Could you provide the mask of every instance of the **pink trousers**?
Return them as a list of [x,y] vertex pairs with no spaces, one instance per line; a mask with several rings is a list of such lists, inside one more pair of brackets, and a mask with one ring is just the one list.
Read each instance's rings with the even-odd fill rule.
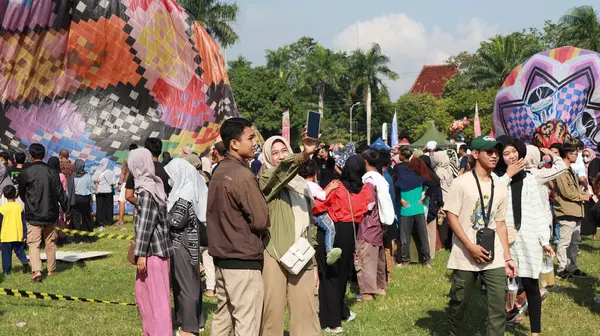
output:
[[137,272],[135,284],[135,291],[136,301],[142,320],[143,336],[163,336],[172,335],[172,318],[170,300],[169,265],[168,258],[163,258],[156,256],[151,256],[146,259],[146,273]]

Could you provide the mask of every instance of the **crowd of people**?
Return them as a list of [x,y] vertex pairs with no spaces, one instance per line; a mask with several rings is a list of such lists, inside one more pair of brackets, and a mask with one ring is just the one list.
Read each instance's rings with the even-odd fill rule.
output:
[[[176,320],[176,335],[198,335],[207,323],[202,304],[202,295],[215,296],[219,302],[210,327],[213,335],[282,335],[285,327],[285,310],[289,312],[289,335],[343,334],[343,323],[358,318],[347,306],[347,284],[355,279],[359,289],[356,302],[370,301],[386,295],[394,267],[409,270],[416,262],[429,269],[439,249],[451,250],[447,267],[453,271],[448,312],[450,335],[459,335],[465,311],[479,277],[487,297],[488,335],[503,335],[507,323],[518,323],[528,311],[533,336],[541,333],[541,305],[549,291],[538,285],[544,259],[558,256],[558,278],[585,277],[577,261],[581,233],[595,236],[599,213],[596,205],[600,191],[600,159],[579,141],[553,144],[549,149],[532,146],[512,137],[475,137],[470,147],[460,146],[458,162],[453,161],[446,150],[431,142],[422,150],[375,148],[347,144],[340,154],[303,134],[301,152],[296,154],[286,139],[277,135],[266,140],[260,152],[251,122],[242,118],[230,118],[220,128],[221,140],[202,158],[188,146],[175,158],[163,151],[161,139],[147,138],[142,149],[133,144],[119,172],[111,169],[109,160],[104,158],[91,174],[83,160],[70,161],[68,150],[44,162],[47,153],[41,143],[29,146],[31,162],[27,163],[25,153],[0,154],[0,235],[3,273],[11,273],[13,251],[34,282],[43,280],[40,246],[45,244],[48,277],[56,274],[56,242],[67,238],[58,236],[55,226],[87,231],[113,224],[113,202],[116,192],[119,208],[117,223],[123,225],[127,201],[134,206],[135,240],[130,244],[129,261],[137,267],[135,293],[145,335],[172,335],[172,315]],[[516,278],[520,289],[516,296],[507,296],[507,279]],[[201,289],[201,273],[206,274],[206,292]],[[175,314],[171,313],[171,288],[173,293]],[[25,257],[25,245],[29,248],[30,260]]]

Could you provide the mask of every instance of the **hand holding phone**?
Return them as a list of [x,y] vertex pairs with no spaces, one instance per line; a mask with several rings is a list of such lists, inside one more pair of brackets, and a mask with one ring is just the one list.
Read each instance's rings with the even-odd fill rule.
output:
[[320,131],[321,115],[319,112],[313,111],[308,111],[306,130],[306,133],[309,138],[315,139],[319,139]]

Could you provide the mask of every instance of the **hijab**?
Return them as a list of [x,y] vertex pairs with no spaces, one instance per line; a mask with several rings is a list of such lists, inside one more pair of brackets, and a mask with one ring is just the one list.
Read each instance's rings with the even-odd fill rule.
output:
[[454,177],[454,173],[450,164],[450,159],[446,151],[438,151],[433,154],[436,162],[435,170],[435,174],[439,177],[441,188],[442,186],[442,191],[446,194],[449,190],[450,185]]
[[85,169],[85,162],[81,159],[77,159],[74,164],[74,172],[69,178],[67,182],[67,191],[69,199],[70,205],[74,206],[76,202],[75,197],[76,192],[75,189],[75,178],[81,178],[86,174]]
[[[510,184],[511,189],[512,207],[513,211],[515,228],[519,230],[521,225],[522,215],[522,199],[523,181],[527,175],[527,171],[521,171],[512,177]],[[518,139],[510,137],[503,137],[501,141],[504,145],[503,151],[507,146],[512,146],[516,148],[518,153],[518,159],[522,159],[526,157],[527,153],[527,148],[524,142]],[[499,159],[497,169],[501,162],[503,167],[499,170],[503,176],[506,172],[507,166],[502,157]],[[532,152],[530,160],[533,160],[534,155]]]
[[199,174],[194,166],[185,160],[178,158],[174,158],[165,166],[165,170],[173,182],[172,189],[167,198],[167,210],[170,211],[175,204],[180,198],[192,203],[196,215],[200,222],[206,222],[206,210],[207,204],[208,188],[204,177]]
[[192,154],[192,148],[189,146],[185,146],[182,150],[181,156],[182,158],[186,158]]
[[0,193],[2,193],[5,186],[9,185],[13,185],[12,180],[9,175],[8,169],[7,168],[5,164],[1,163],[0,164]]
[[587,162],[584,161],[584,162],[586,169],[588,169],[591,162],[593,160],[596,158],[596,154],[595,151],[590,148],[586,148],[582,151],[585,152],[587,152],[589,155],[589,161]]
[[59,173],[61,172],[60,165],[60,161],[58,157],[52,157],[48,159],[47,165],[52,169]]
[[135,186],[135,190],[139,191],[143,190],[151,194],[152,196],[159,205],[166,205],[166,195],[162,181],[155,173],[154,162],[153,164],[152,155],[148,149],[144,148],[139,148],[130,152],[128,160],[128,167],[134,179]]
[[396,178],[395,185],[402,191],[409,191],[414,189],[424,184],[426,179],[418,175],[406,165],[398,165],[394,168],[396,173]]
[[535,146],[531,145],[527,145],[526,148],[526,154],[525,158],[526,166],[527,169],[537,169],[541,161],[541,154],[539,149]]
[[434,168],[436,164],[435,163],[430,156],[426,155],[422,155],[419,159],[425,163],[425,165],[428,169],[429,174],[431,179],[430,180],[430,186],[439,186],[440,184],[440,180],[436,173],[435,174]]
[[[418,175],[424,178],[428,181],[430,182],[432,181],[432,177],[430,173],[430,168],[428,164],[431,162],[424,163],[426,162],[422,160],[423,159],[416,157],[414,157],[409,161],[408,168],[414,172]],[[420,156],[423,157],[425,156]]]
[[[290,203],[294,217],[294,230],[296,239],[300,237],[301,235],[311,222],[311,215],[310,211],[313,207],[313,198],[306,180],[300,176],[296,174],[292,180],[287,183],[286,187],[289,191]],[[263,152],[261,155],[264,159],[263,169],[275,169],[272,160],[272,147],[275,142],[280,141],[285,145],[291,156],[293,152],[289,144],[286,139],[280,136],[272,136],[265,141],[263,148]]]
[[[280,136],[272,136],[266,140],[264,145],[262,154],[264,158],[264,165],[265,169],[271,169],[275,168],[272,161],[272,148],[275,142],[280,141],[285,145],[290,155],[293,155],[293,152],[289,144],[286,139]],[[296,192],[301,195],[304,195],[312,199],[312,196],[309,190],[306,180],[298,175],[296,175],[287,185],[286,187],[291,190]]]
[[201,158],[201,166],[202,171],[209,173],[213,172],[212,171],[212,160],[206,156],[205,156]]
[[353,194],[357,194],[361,191],[363,186],[362,177],[366,172],[366,165],[364,159],[361,155],[353,155],[347,159],[341,174],[340,181],[346,188],[349,192]]
[[108,170],[109,165],[109,161],[108,158],[103,158],[100,162],[100,173],[104,171]]

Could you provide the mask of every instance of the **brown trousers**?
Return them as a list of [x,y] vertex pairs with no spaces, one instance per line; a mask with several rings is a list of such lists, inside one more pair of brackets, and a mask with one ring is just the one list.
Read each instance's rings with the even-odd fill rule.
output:
[[257,270],[229,269],[224,269],[217,267],[215,269],[216,283],[216,294],[218,301],[218,306],[212,321],[211,331],[211,335],[216,336],[227,336],[231,335],[240,336],[255,336],[259,335],[264,293],[264,289],[261,271]]
[[385,250],[383,246],[375,246],[363,241],[357,241],[357,247],[359,255],[359,266],[357,272],[358,283],[361,294],[375,294],[380,290],[385,289],[387,285],[386,276],[386,263]]
[[42,272],[42,263],[40,255],[40,248],[43,235],[45,242],[45,251],[47,259],[47,270],[50,272],[55,272],[56,268],[56,246],[55,242],[57,238],[57,233],[55,229],[55,224],[47,225],[33,225],[27,224],[27,242],[30,254],[30,261],[33,272]]
[[284,324],[286,304],[290,315],[290,336],[320,336],[321,332],[318,314],[318,298],[316,294],[314,269],[304,270],[299,275],[294,275],[288,272],[273,258],[265,251],[264,255],[263,280],[265,293],[260,336],[280,336],[284,334]]

